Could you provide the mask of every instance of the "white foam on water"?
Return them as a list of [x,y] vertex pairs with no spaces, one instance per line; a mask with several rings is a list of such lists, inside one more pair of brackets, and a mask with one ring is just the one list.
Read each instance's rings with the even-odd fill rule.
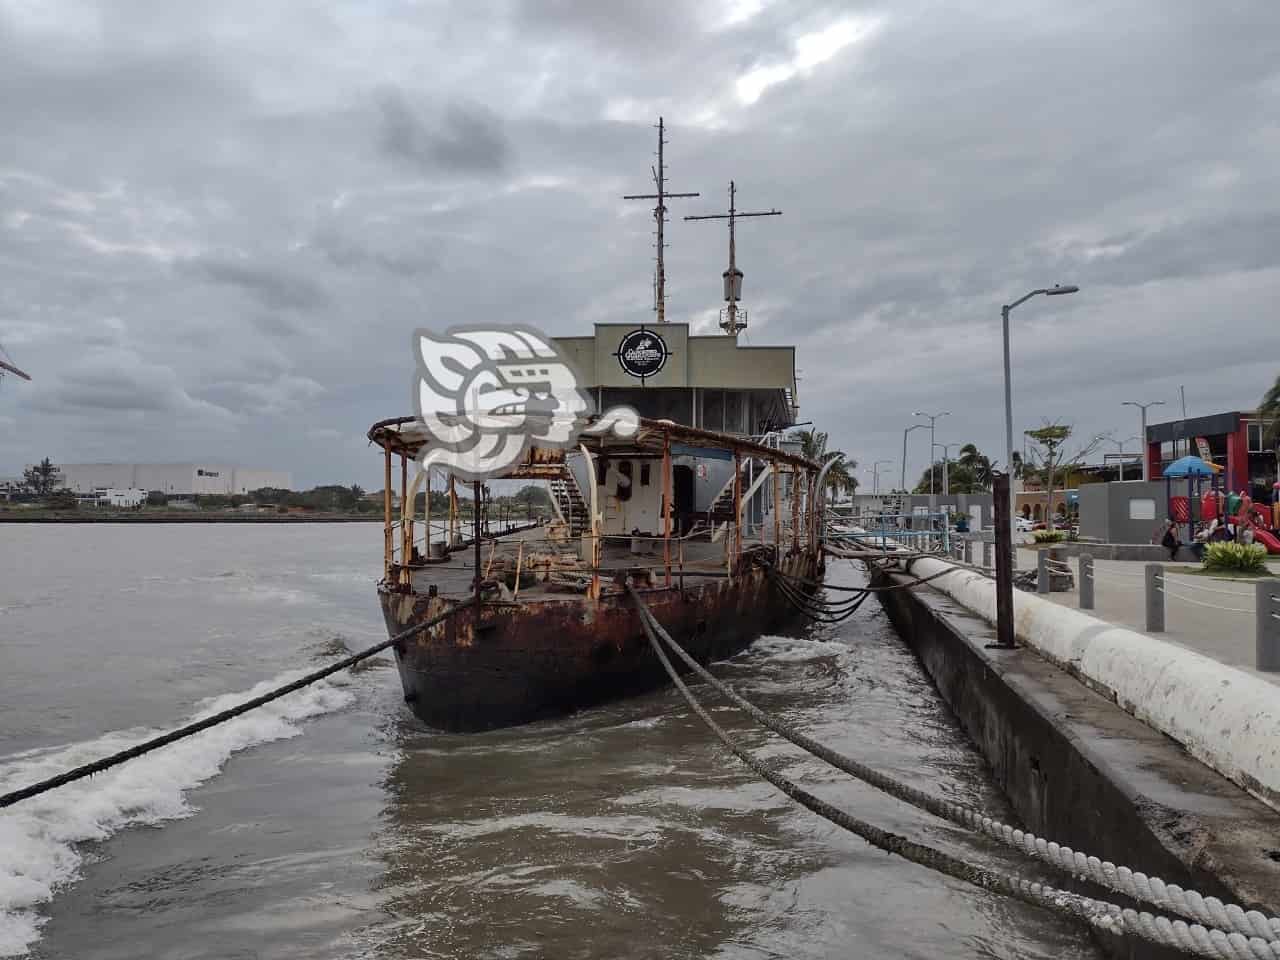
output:
[[[322,680],[237,718],[86,779],[50,791],[0,811],[0,957],[24,956],[40,937],[39,905],[50,901],[59,889],[79,878],[83,855],[77,844],[103,840],[130,826],[155,824],[192,815],[197,810],[186,801],[186,792],[217,775],[230,755],[253,746],[300,735],[298,721],[343,708],[355,699],[350,691]],[[0,757],[0,794],[33,783],[142,742],[162,731],[140,728],[109,733],[94,740]],[[203,702],[192,720],[219,712],[299,677],[305,671],[290,671],[243,692],[223,695]]]
[[831,641],[765,635],[756,640],[740,657],[754,657],[777,662],[802,662],[810,660],[850,655],[851,651],[847,644]]

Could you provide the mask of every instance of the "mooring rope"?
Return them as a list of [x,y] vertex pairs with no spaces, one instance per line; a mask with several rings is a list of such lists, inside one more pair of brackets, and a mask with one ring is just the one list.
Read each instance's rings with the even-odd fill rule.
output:
[[723,730],[688,689],[666,655],[653,628],[663,629],[630,584],[627,588],[640,614],[641,622],[654,653],[690,707],[730,751],[759,776],[808,809],[886,851],[984,889],[993,890],[1045,909],[1082,920],[1098,929],[1115,934],[1130,933],[1157,944],[1215,960],[1280,960],[1280,944],[1156,915],[1079,895],[965,862],[926,845],[878,827],[824,801],[764,765]]
[[649,614],[655,632],[692,671],[759,723],[832,766],[900,800],[990,838],[1072,876],[1082,877],[1103,887],[1181,915],[1204,925],[1270,941],[1280,941],[1280,919],[1237,906],[1161,880],[1045,839],[992,818],[973,808],[928,794],[830,748],[765,713],[703,667]]
[[419,632],[440,623],[462,608],[473,609],[469,603],[456,605],[425,621],[409,628],[388,639],[247,701],[124,750],[31,785],[0,795],[0,809],[94,774],[215,726],[358,663]]

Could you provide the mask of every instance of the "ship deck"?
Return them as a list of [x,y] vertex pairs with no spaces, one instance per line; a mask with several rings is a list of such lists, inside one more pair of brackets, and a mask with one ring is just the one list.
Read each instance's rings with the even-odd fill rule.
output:
[[[580,596],[591,577],[590,563],[579,558],[576,540],[548,539],[546,527],[538,527],[481,540],[480,563],[483,579],[499,582],[503,599],[520,602]],[[663,540],[657,537],[604,537],[600,575],[604,580],[627,573],[634,581],[648,575],[656,586],[664,580]],[[727,570],[726,556],[734,538],[731,529],[714,543],[706,531],[683,539],[671,539],[671,567],[673,582],[682,575],[685,582],[724,578]],[[412,592],[425,595],[433,585],[441,596],[462,600],[471,595],[474,588],[475,554],[473,545],[452,550],[445,560],[412,566]],[[743,550],[763,545],[760,536],[743,537]],[[521,572],[521,585],[517,593],[514,588],[517,564]]]

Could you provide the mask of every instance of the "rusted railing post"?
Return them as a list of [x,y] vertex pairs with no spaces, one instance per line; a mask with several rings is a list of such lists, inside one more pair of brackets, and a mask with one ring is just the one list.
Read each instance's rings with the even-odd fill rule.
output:
[[384,447],[384,580],[390,581],[393,550],[392,512],[392,492],[391,488],[392,474],[392,455],[389,445]]
[[737,569],[740,563],[742,544],[741,528],[742,524],[742,496],[741,473],[741,454],[735,447],[734,454],[734,551],[733,569]]
[[404,576],[406,583],[411,575],[407,571],[411,558],[411,522],[407,520],[410,511],[407,467],[408,459],[407,454],[401,453],[401,566],[406,572]]
[[477,640],[481,621],[481,529],[480,508],[481,486],[480,481],[473,481],[473,528],[474,550],[475,604],[475,626],[477,633]]
[[798,468],[792,468],[792,489],[791,493],[792,505],[792,531],[793,549],[798,552],[800,548],[800,514],[801,482],[803,475]]
[[782,508],[780,492],[781,488],[780,471],[777,463],[772,464],[773,474],[773,502],[774,524],[774,543],[776,556],[780,559],[781,551],[781,512]]
[[672,471],[669,436],[664,431],[662,468],[663,474],[663,497],[662,504],[664,547],[664,586],[669,588],[671,584],[671,555],[670,546],[672,499]]

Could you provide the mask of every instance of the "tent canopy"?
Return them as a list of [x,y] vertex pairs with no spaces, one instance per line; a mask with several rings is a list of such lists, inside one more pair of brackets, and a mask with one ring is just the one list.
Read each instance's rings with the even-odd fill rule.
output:
[[1167,478],[1211,477],[1220,472],[1222,468],[1209,463],[1198,457],[1189,455],[1181,458],[1170,464],[1163,472],[1163,476]]

